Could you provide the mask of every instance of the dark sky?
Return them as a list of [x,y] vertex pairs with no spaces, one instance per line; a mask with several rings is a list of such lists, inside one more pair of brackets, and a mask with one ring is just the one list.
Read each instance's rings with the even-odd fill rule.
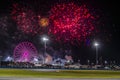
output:
[[[108,35],[106,36],[110,36],[108,38],[108,40],[104,39],[105,33],[98,34],[103,36],[99,38],[98,37],[98,41],[100,41],[99,53],[99,57],[103,57],[104,60],[115,60],[115,61],[120,63],[120,46],[119,48],[120,42],[120,38],[119,33],[120,35],[119,20],[120,19],[119,12],[119,7],[120,7],[118,3],[120,2],[113,0],[82,0],[72,0],[77,3],[79,2],[87,4],[91,7],[93,7],[100,12],[103,18],[104,19],[101,19],[104,24],[104,29],[106,29]],[[11,9],[11,5],[16,2],[24,4],[26,4],[26,2],[29,6],[29,2],[31,6],[33,5],[30,3],[34,3],[34,1],[39,2],[40,7],[43,7],[41,11],[42,11],[41,13],[43,14],[50,9],[51,5],[52,5],[58,2],[68,2],[71,0],[0,0],[0,17],[4,15],[9,15]],[[73,54],[72,54],[75,60],[78,61],[76,60],[80,59],[82,63],[86,63],[87,59],[94,61],[95,57],[95,48],[92,45],[88,46],[83,46],[85,45],[77,46],[72,46],[72,50]],[[0,47],[1,51],[2,51],[2,49],[7,49],[5,45],[2,43],[6,43],[9,40],[11,41],[11,44],[6,45],[8,46],[15,42],[10,39],[12,31],[11,31],[7,33],[11,34],[8,36],[10,37],[6,37],[0,33]],[[35,8],[38,6],[36,5],[37,6],[33,8]],[[1,54],[3,53],[1,52]],[[14,33],[14,30],[13,31]],[[5,41],[6,39],[6,42]]]

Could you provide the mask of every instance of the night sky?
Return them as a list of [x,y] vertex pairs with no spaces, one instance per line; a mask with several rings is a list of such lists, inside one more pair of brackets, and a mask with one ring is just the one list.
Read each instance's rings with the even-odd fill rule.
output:
[[[95,48],[93,45],[94,40],[98,41],[100,45],[98,50],[99,56],[99,58],[102,58],[104,62],[104,60],[111,61],[115,61],[118,63],[120,63],[120,46],[119,48],[120,42],[120,38],[119,33],[120,35],[119,20],[119,8],[118,1],[112,0],[109,1],[103,0],[65,0],[15,0],[0,0],[0,55],[4,56],[11,55],[13,54],[13,50],[17,43],[24,41],[29,41],[33,42],[36,46],[38,49],[39,47],[44,45],[40,43],[39,44],[37,43],[40,39],[39,40],[39,35],[33,36],[27,34],[27,35],[21,32],[16,28],[17,24],[12,20],[11,15],[12,5],[16,3],[22,4],[26,4],[26,6],[32,7],[33,10],[37,12],[39,11],[38,8],[39,6],[40,11],[39,13],[43,16],[47,16],[48,18],[48,11],[50,10],[51,6],[55,5],[57,3],[62,3],[71,2],[71,1],[78,4],[78,5],[82,4],[86,4],[90,9],[94,9],[96,12],[95,14],[100,16],[99,20],[100,22],[100,32],[91,37],[90,41],[82,43],[79,44],[81,45],[69,45],[69,48],[68,46],[58,45],[57,43],[53,43],[52,40],[48,45],[48,46],[52,46],[54,49],[58,49],[62,47],[64,49],[72,50],[72,54],[69,55],[72,55],[74,60],[76,61],[80,60],[82,64],[86,63],[88,59],[89,60],[95,63]],[[7,19],[4,17],[7,16]],[[8,21],[5,21],[6,20]],[[5,24],[2,24],[3,23]]]

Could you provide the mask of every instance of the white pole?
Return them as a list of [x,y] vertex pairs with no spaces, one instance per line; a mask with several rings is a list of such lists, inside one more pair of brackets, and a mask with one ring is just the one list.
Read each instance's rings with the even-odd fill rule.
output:
[[98,46],[96,46],[96,65],[98,65]]

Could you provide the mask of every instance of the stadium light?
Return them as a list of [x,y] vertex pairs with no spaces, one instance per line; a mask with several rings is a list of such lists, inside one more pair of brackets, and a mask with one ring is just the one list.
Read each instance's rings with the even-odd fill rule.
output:
[[96,65],[98,65],[98,46],[99,46],[98,42],[95,42],[94,45],[96,48]]
[[[44,43],[44,47],[45,51],[43,57],[44,55],[45,56],[46,52],[46,45],[47,41],[49,41],[48,37],[44,36],[43,35],[42,40]],[[46,60],[43,60],[43,65],[45,61]],[[44,58],[45,58],[45,57],[44,57]]]

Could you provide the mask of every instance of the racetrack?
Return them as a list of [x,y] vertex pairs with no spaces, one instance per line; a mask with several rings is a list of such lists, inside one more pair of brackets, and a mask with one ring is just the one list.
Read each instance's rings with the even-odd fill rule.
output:
[[0,80],[120,80],[120,79],[66,79],[56,78],[58,79],[50,78],[12,78],[8,77],[10,78],[0,78]]

